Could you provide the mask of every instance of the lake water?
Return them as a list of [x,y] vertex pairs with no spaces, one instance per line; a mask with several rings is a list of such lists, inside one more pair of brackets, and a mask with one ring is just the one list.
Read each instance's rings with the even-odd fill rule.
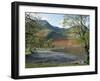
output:
[[77,63],[78,63],[82,64],[84,60],[85,59],[79,56],[76,56],[74,55],[61,52],[57,52],[47,51],[39,51],[35,54],[26,55],[26,63],[34,64],[38,64],[39,62],[39,64],[46,63],[52,64],[53,63],[54,64],[55,62],[55,64],[68,63],[72,64]]

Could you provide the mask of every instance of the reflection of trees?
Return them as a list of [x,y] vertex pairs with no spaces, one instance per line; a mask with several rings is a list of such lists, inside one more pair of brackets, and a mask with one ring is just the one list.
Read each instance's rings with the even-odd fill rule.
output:
[[63,25],[64,27],[68,26],[73,27],[79,27],[79,29],[75,30],[72,31],[78,31],[76,32],[78,36],[77,40],[78,39],[80,41],[82,46],[84,47],[87,54],[87,61],[85,62],[90,63],[88,62],[89,58],[89,16],[87,15],[64,15]]
[[41,19],[40,17],[35,14],[34,13],[34,17],[33,14],[29,13],[25,13],[25,37],[26,49],[27,49],[31,52],[36,51],[36,48],[44,48],[51,47],[52,46],[51,42],[52,44],[52,40],[48,40],[44,37],[39,36],[41,37],[37,36],[36,37],[36,33],[37,33],[41,30],[41,26],[40,28],[37,22],[37,21]]

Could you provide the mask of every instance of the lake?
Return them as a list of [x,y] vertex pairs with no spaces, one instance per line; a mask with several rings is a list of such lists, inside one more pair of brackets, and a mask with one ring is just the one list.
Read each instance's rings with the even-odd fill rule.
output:
[[82,57],[80,56],[75,55],[62,52],[58,52],[48,51],[39,51],[35,54],[30,54],[25,56],[26,61],[25,59],[26,62],[25,65],[26,63],[26,68],[42,67],[47,67],[50,66],[48,67],[53,66],[59,66],[74,65],[84,65],[85,56]]

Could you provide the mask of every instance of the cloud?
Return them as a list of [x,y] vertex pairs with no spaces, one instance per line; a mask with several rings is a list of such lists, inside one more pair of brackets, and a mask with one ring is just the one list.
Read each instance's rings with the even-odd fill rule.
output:
[[43,17],[42,15],[41,19],[44,20],[48,20],[48,18],[47,17]]

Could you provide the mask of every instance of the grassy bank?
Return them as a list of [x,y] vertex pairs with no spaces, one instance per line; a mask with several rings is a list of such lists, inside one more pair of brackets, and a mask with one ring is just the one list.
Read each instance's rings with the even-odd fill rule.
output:
[[81,65],[79,66],[85,65],[87,64],[75,64],[63,63],[58,64],[54,63],[36,63],[38,64],[34,63],[26,63],[25,66],[25,68],[35,68],[39,67],[37,68],[44,67],[55,67],[62,66],[60,67],[65,66],[78,66]]

